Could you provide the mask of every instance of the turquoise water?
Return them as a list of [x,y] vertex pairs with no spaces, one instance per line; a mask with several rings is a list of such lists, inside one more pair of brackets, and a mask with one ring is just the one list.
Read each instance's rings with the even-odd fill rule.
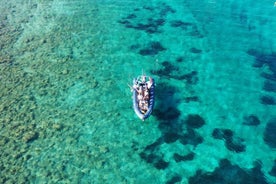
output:
[[[180,0],[174,1],[125,1],[105,0],[101,1],[87,0],[80,1],[40,0],[31,0],[24,2],[17,0],[8,1],[2,0],[0,4],[0,113],[0,183],[170,183],[276,183],[276,40],[276,8],[273,1],[219,1],[215,0],[195,1]],[[144,72],[156,80],[156,104],[152,116],[144,122],[137,118],[132,108],[131,92],[127,84],[131,84],[133,78]]]

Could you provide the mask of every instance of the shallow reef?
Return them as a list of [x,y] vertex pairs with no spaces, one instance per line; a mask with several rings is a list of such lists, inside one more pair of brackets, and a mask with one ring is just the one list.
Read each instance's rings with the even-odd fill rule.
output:
[[128,15],[119,20],[118,22],[128,28],[134,29],[140,31],[145,31],[146,33],[151,34],[162,33],[161,28],[166,22],[165,18],[169,13],[171,14],[175,13],[175,10],[165,3],[159,3],[159,5],[157,6],[144,6],[141,8],[134,8],[132,12]]
[[274,160],[274,164],[270,172],[269,173],[270,175],[276,177],[276,160]]
[[[164,153],[160,150],[161,144],[171,144],[177,141],[184,145],[191,145],[195,147],[199,144],[203,143],[203,137],[198,134],[194,129],[200,128],[205,122],[201,116],[195,114],[189,115],[186,120],[177,120],[178,116],[174,116],[169,119],[162,117],[159,127],[163,135],[157,139],[154,143],[147,145],[144,149],[140,154],[140,157],[147,162],[151,164],[158,169],[166,169],[169,165],[170,162],[163,161],[163,157]],[[192,152],[186,155],[181,155],[177,153],[174,153],[174,159],[176,163],[187,161],[192,161],[196,155]],[[195,125],[191,125],[192,122],[196,123]]]
[[265,178],[261,170],[261,166],[262,165],[257,162],[256,162],[254,167],[253,168],[249,170],[245,170],[236,165],[233,165],[230,161],[226,159],[222,159],[220,162],[219,167],[216,168],[213,172],[207,173],[203,171],[199,170],[198,170],[194,176],[189,178],[189,184],[212,184],[216,183],[225,184],[233,183],[238,184],[256,184],[254,183],[266,184],[268,183]]
[[154,55],[158,54],[158,53],[163,51],[166,50],[162,45],[160,42],[159,42],[153,41],[155,42],[150,42],[147,46],[139,51],[139,55],[140,54],[144,56],[149,55]]
[[[273,11],[268,3],[256,2],[250,4],[246,1],[189,1],[90,1],[55,1],[37,0],[19,1],[0,1],[0,174],[0,183],[162,183],[166,184],[193,183],[236,184],[275,183],[276,174],[275,139],[276,72],[275,36]],[[132,95],[126,84],[131,83],[134,76],[141,75],[141,71],[156,80],[155,106],[150,118],[142,122],[135,115],[132,108]]]
[[[269,73],[263,71],[261,75],[265,80],[263,87],[263,91],[264,90],[268,92],[276,92],[276,61],[276,53],[272,52],[273,53],[266,53],[256,49],[249,49],[248,51],[247,49],[247,54],[252,56],[255,57],[255,61],[253,65],[253,67],[260,68],[267,65],[270,71]],[[260,97],[260,102],[265,105],[276,105],[276,100],[274,96],[268,95],[264,95]]]
[[[176,66],[178,65],[173,65],[172,62],[168,61],[163,61],[162,64],[163,68],[161,69],[156,70],[152,70],[151,73],[155,74],[161,77],[165,77],[174,79],[187,82],[187,84],[192,85],[196,85],[198,82],[199,81],[198,76],[198,72],[196,71],[186,72],[188,73],[183,74],[179,71],[179,67]],[[177,73],[179,74],[174,74]]]
[[253,126],[257,126],[261,123],[258,117],[254,115],[247,115],[249,116],[244,116],[243,119],[243,123],[244,125]]
[[273,96],[267,95],[265,95],[261,97],[260,100],[262,104],[267,105],[276,105],[276,100]]
[[243,152],[244,152],[246,148],[246,146],[243,139],[236,136],[235,136],[233,131],[229,129],[223,129],[215,128],[212,133],[213,138],[217,139],[221,139],[224,140],[226,148],[231,151],[238,152],[236,153]]
[[174,176],[170,179],[167,181],[166,180],[166,184],[174,184],[180,182],[181,182],[182,178],[180,175],[176,175]]
[[276,129],[276,118],[274,118],[270,120],[269,121],[266,125],[266,127],[264,133],[264,140],[268,146],[269,145],[272,148],[276,148],[276,133],[275,135]]

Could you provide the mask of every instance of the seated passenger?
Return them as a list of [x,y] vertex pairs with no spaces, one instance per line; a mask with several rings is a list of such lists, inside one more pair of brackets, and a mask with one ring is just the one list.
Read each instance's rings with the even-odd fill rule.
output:
[[139,101],[139,107],[142,113],[145,114],[148,110],[148,102],[143,100]]
[[142,100],[143,98],[143,93],[144,95],[142,86],[138,86],[140,87],[137,89],[138,96],[137,97],[138,100]]
[[153,80],[150,76],[149,79],[150,80],[146,82],[148,90],[149,89],[150,89],[153,84]]
[[141,78],[142,83],[145,83],[146,81],[146,76],[144,75],[142,75]]
[[144,98],[143,99],[147,101],[149,100],[149,91],[150,90],[146,89],[144,91],[144,97],[143,95]]

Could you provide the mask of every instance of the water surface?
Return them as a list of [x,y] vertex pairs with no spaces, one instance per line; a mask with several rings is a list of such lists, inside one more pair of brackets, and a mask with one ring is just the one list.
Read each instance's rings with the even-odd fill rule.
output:
[[[59,1],[30,0],[24,3],[18,0],[2,1],[0,3],[0,80],[0,137],[0,183],[192,183],[275,183],[276,179],[276,116],[276,40],[276,8],[273,1],[218,1],[214,0],[198,1],[179,0],[175,1],[123,1],[107,0]],[[152,116],[142,123],[132,110],[131,92],[127,84],[143,72],[156,79],[156,105]]]

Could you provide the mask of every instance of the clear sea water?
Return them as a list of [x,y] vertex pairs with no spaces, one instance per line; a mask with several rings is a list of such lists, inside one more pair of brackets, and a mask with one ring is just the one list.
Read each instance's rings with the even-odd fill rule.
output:
[[[174,1],[164,0],[81,0],[30,0],[26,1],[14,0],[0,0],[0,167],[0,183],[93,183],[171,184],[175,183],[188,184],[245,184],[276,183],[276,3],[269,0],[258,1],[178,0]],[[156,103],[152,116],[143,122],[136,116],[132,108],[131,94],[128,84],[142,72],[156,80]]]

